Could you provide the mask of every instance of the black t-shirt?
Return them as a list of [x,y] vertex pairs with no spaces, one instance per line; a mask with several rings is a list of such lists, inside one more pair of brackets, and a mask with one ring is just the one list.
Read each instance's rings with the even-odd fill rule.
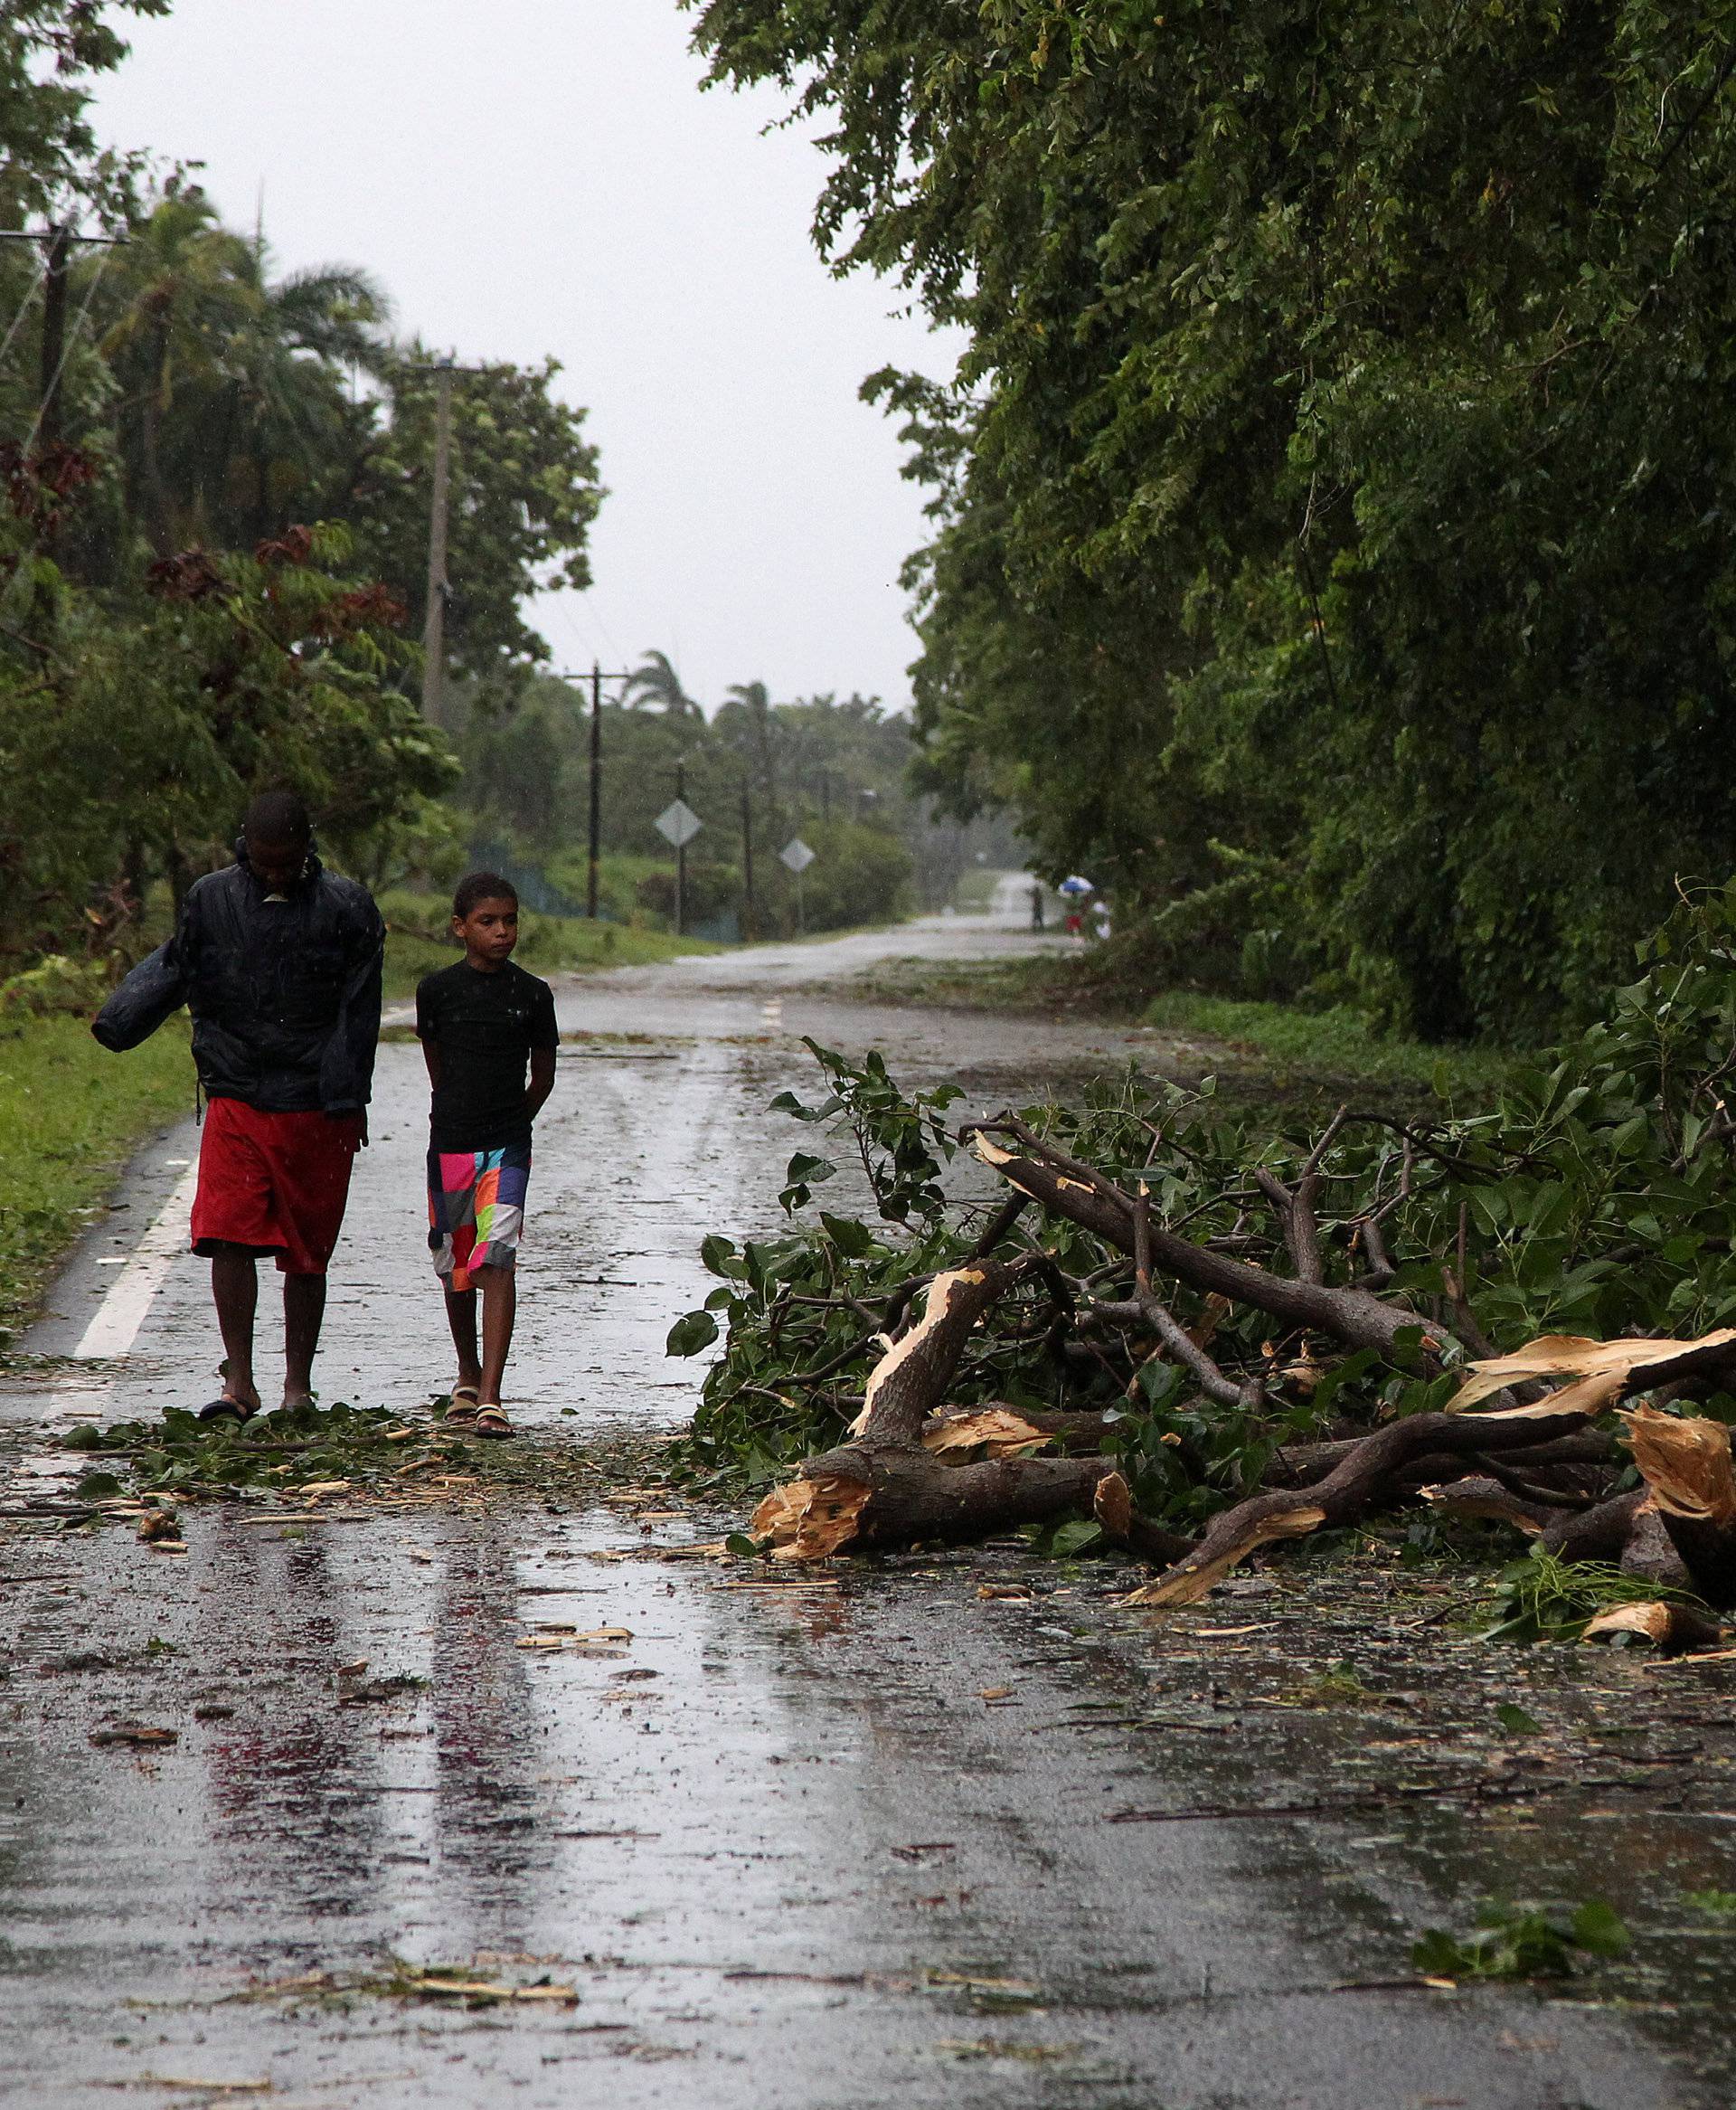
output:
[[559,1038],[552,992],[548,984],[508,960],[496,972],[481,972],[462,960],[422,979],[417,992],[417,1035],[441,1048],[441,1078],[432,1101],[430,1144],[433,1149],[457,1151],[529,1146],[533,1129],[524,1109],[528,1061],[533,1049],[556,1049]]

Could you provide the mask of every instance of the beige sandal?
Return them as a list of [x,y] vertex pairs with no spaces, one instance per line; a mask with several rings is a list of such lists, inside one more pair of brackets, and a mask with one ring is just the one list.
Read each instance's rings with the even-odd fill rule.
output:
[[443,1419],[448,1424],[468,1424],[474,1423],[478,1414],[479,1385],[459,1385],[453,1386]]
[[478,1407],[473,1425],[474,1433],[479,1437],[496,1438],[510,1437],[515,1433],[503,1410],[496,1405]]

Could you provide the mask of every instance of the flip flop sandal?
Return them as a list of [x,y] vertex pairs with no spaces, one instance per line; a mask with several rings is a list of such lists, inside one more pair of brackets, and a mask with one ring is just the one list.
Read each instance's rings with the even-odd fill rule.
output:
[[244,1425],[252,1419],[259,1410],[224,1396],[208,1403],[197,1411],[197,1418],[201,1423],[212,1424],[226,1420],[233,1420],[237,1426]]
[[494,1406],[479,1407],[475,1419],[473,1432],[477,1437],[496,1438],[509,1438],[515,1433],[507,1418],[500,1408]]

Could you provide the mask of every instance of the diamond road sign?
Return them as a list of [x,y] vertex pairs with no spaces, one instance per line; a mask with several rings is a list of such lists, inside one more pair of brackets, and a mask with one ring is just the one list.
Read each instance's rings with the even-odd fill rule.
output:
[[704,824],[684,800],[676,799],[657,817],[655,824],[659,832],[675,847],[680,848],[693,839]]
[[780,859],[793,874],[799,875],[816,860],[816,853],[799,837],[796,836],[778,853]]

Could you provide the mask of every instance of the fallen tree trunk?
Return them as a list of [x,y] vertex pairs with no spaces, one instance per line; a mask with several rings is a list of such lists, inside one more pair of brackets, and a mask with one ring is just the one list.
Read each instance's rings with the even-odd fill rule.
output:
[[[1103,1449],[1125,1409],[1039,1414],[1000,1402],[945,1412],[946,1397],[973,1330],[1014,1290],[1026,1289],[1005,1330],[1014,1343],[1041,1344],[1052,1369],[1091,1366],[1085,1396],[1134,1402],[1152,1356],[1185,1370],[1198,1394],[1178,1413],[1164,1438],[1196,1487],[1213,1471],[1191,1424],[1223,1407],[1250,1446],[1265,1435],[1267,1386],[1314,1390],[1326,1339],[1415,1377],[1441,1369],[1462,1353],[1447,1327],[1388,1290],[1379,1197],[1352,1220],[1339,1206],[1326,1238],[1317,1212],[1342,1172],[1326,1159],[1338,1121],[1287,1182],[1259,1163],[1211,1236],[1183,1236],[1198,1207],[1157,1224],[1146,1185],[1128,1190],[1008,1116],[961,1131],[1014,1191],[965,1262],[882,1298],[884,1346],[845,1440],[760,1503],[751,1530],[781,1558],[807,1562],[841,1552],[969,1538],[1090,1509],[1108,1539],[1166,1570],[1126,1602],[1158,1607],[1195,1602],[1260,1544],[1356,1522],[1374,1509],[1424,1497],[1443,1510],[1504,1520],[1565,1559],[1606,1559],[1661,1582],[1683,1574],[1713,1604],[1736,1604],[1736,1482],[1724,1429],[1638,1409],[1626,1418],[1646,1494],[1607,1500],[1619,1459],[1590,1423],[1622,1398],[1656,1385],[1712,1382],[1736,1376],[1736,1329],[1691,1341],[1545,1337],[1510,1355],[1482,1354],[1448,1411],[1411,1413],[1363,1435],[1288,1446],[1270,1461],[1260,1490],[1223,1510],[1192,1545],[1136,1512],[1127,1483]],[[994,1254],[1029,1200],[1083,1231],[1104,1250],[1073,1273],[1063,1265],[1081,1242],[998,1258]],[[1462,1338],[1486,1350],[1464,1290],[1467,1209],[1459,1207],[1457,1265],[1439,1270]],[[1376,1275],[1334,1283],[1327,1263],[1345,1244],[1364,1239]],[[1205,1300],[1191,1328],[1163,1301],[1158,1274]],[[1245,1314],[1222,1365],[1211,1345],[1219,1315],[1233,1305]],[[1515,1405],[1514,1386],[1539,1392],[1548,1378],[1568,1379],[1559,1390]],[[976,1382],[1000,1383],[998,1357],[976,1365]],[[1269,1207],[1279,1238],[1245,1228]],[[1288,1254],[1291,1274],[1241,1256]],[[1499,1394],[1499,1411],[1463,1411]],[[1276,1321],[1268,1339],[1246,1313]]]
[[[1587,1431],[1544,1443],[1535,1443],[1503,1454],[1503,1465],[1516,1471],[1551,1472],[1557,1467],[1615,1465],[1620,1462],[1613,1440],[1598,1431]],[[1365,1440],[1365,1434],[1327,1441],[1283,1446],[1275,1455],[1263,1476],[1263,1486],[1300,1488],[1318,1482]],[[1415,1470],[1421,1474],[1429,1461],[1418,1461]]]
[[1070,1459],[1022,1454],[1029,1445],[1052,1437],[1008,1409],[990,1409],[958,1420],[967,1443],[1009,1448],[1014,1452],[973,1463],[947,1463],[924,1443],[937,1431],[933,1417],[973,1329],[997,1300],[1033,1272],[1033,1262],[982,1259],[938,1276],[929,1288],[923,1316],[888,1352],[868,1378],[863,1408],[850,1429],[854,1441],[806,1462],[799,1476],[769,1493],[756,1511],[750,1531],[778,1557],[805,1563],[839,1552],[967,1539],[1090,1507],[1095,1488],[1115,1468],[1106,1456]]
[[1025,1523],[1043,1522],[1090,1505],[1097,1484],[1114,1471],[1112,1460],[1012,1457],[954,1466],[939,1465],[918,1448],[863,1443],[840,1448],[805,1462],[800,1477],[775,1490],[761,1502],[750,1527],[752,1536],[770,1545],[776,1556],[802,1563],[824,1559],[842,1550],[855,1552],[974,1539]]

